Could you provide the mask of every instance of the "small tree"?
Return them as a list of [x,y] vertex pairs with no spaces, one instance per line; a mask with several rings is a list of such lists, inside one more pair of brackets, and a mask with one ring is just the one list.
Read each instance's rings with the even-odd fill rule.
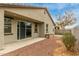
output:
[[67,50],[72,51],[74,51],[74,48],[76,40],[74,36],[70,33],[64,33],[63,38],[63,42],[64,44],[67,49]]
[[57,16],[59,17],[57,17],[58,22],[55,24],[62,29],[66,28],[64,27],[70,25],[71,25],[71,26],[76,23],[76,18],[73,12],[74,11],[68,10],[67,12],[66,10],[63,16],[61,14]]

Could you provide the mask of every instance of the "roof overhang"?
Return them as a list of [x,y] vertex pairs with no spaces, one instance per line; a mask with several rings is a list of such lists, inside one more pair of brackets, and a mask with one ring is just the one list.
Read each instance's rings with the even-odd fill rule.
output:
[[40,23],[44,23],[41,21],[39,21],[35,19],[22,15],[14,13],[15,12],[5,11],[4,14],[5,16],[9,16],[13,18],[16,18],[16,20],[23,20],[33,22]]

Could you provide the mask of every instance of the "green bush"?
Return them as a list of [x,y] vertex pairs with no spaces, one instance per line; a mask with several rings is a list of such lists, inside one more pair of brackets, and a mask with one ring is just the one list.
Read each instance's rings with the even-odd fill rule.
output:
[[76,40],[74,36],[69,32],[70,33],[64,33],[63,38],[63,42],[65,46],[67,49],[67,50],[72,51],[74,51],[74,48]]

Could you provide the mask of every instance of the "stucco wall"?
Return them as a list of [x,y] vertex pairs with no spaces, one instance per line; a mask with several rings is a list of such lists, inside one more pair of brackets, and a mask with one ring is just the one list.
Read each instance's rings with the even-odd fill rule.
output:
[[48,33],[50,34],[54,34],[54,30],[53,32],[54,26],[48,14],[46,12],[44,16],[46,17],[44,17],[45,21],[44,20],[45,24],[44,26],[45,28],[45,35],[46,33],[46,24],[48,24]]
[[[9,9],[5,9],[5,10],[16,13],[17,14],[23,15],[27,17],[33,18],[33,19],[44,22],[44,30],[47,29],[46,28],[46,24],[50,24],[49,25],[48,29],[49,27],[48,32],[50,34],[54,33],[53,29],[54,27],[52,26],[54,26],[47,12],[45,11],[47,10],[41,9],[28,9],[16,8],[7,8]],[[46,33],[46,32],[45,30],[44,33],[45,35]]]
[[4,47],[4,12],[1,8],[0,10],[0,49],[3,49]]

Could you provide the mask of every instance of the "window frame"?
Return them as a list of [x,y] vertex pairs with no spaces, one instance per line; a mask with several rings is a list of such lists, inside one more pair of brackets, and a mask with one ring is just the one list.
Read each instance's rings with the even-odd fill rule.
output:
[[[12,35],[12,20],[13,18],[8,16],[4,16],[4,35]],[[8,30],[9,28],[9,31],[6,31],[6,29]],[[9,21],[10,21],[10,23],[8,22]],[[6,28],[6,27],[7,27],[8,28]],[[8,19],[8,21],[7,20]]]

